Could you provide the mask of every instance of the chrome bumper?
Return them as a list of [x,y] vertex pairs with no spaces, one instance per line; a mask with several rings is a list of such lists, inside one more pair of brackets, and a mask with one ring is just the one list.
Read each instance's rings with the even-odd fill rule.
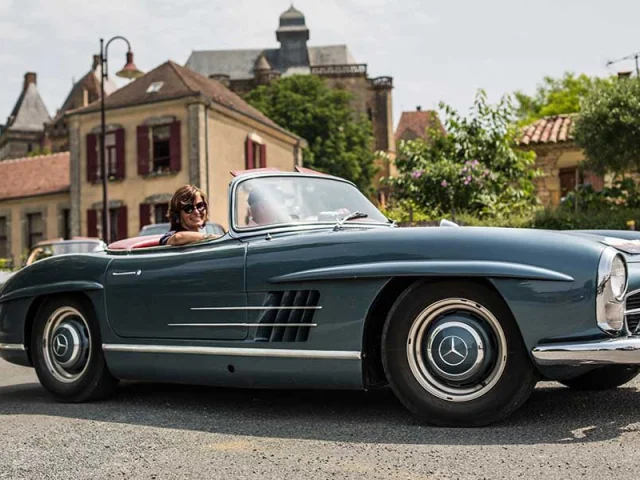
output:
[[640,337],[633,336],[616,339],[609,339],[590,342],[574,343],[565,343],[542,345],[535,347],[531,352],[539,365],[570,365],[574,366],[594,364],[640,364]]

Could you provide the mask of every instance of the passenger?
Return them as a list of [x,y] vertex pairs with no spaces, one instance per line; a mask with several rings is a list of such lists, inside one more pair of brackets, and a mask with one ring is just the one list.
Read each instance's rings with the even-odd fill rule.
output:
[[256,189],[251,192],[248,198],[249,214],[250,218],[249,225],[268,225],[282,223],[287,223],[291,221],[291,217],[286,213],[284,205],[284,200],[281,193],[276,190],[268,189]]
[[175,192],[170,202],[168,215],[170,219],[170,231],[165,234],[160,240],[160,245],[182,245],[211,238],[216,238],[215,234],[206,234],[204,229],[208,216],[206,197],[203,192],[196,187],[191,185],[184,185]]

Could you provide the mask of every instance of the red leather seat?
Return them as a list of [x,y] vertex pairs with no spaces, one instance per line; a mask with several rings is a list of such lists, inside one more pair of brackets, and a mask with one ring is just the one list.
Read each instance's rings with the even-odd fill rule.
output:
[[133,249],[153,247],[160,246],[159,242],[163,235],[158,233],[157,235],[139,236],[120,240],[112,243],[108,245],[108,249],[113,250],[124,250],[129,251]]

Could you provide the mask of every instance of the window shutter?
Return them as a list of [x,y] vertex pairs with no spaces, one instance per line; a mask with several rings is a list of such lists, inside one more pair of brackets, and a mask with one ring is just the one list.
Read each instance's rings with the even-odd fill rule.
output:
[[149,131],[149,127],[145,125],[137,126],[137,147],[138,175],[147,175],[149,172],[149,158],[150,150]]
[[589,171],[584,171],[584,183],[590,183],[595,191],[601,191],[604,187],[604,179],[596,174]]
[[254,160],[253,147],[253,141],[248,137],[246,138],[245,151],[245,168],[247,169],[251,169],[255,168]]
[[97,224],[97,210],[93,209],[89,209],[87,212],[87,236],[92,237],[98,237]]
[[173,172],[179,172],[181,168],[181,135],[180,122],[175,120],[170,126],[170,170]]
[[96,174],[98,165],[97,152],[97,135],[93,134],[87,134],[86,139],[86,155],[87,161],[86,165],[87,171],[87,181],[94,184],[97,180]]
[[116,149],[116,170],[115,174],[117,179],[125,179],[125,138],[124,129],[121,128],[115,131]]
[[140,229],[147,225],[151,224],[151,204],[139,204],[139,215]]
[[117,208],[116,214],[117,222],[117,232],[118,236],[117,240],[128,238],[128,234],[127,229],[128,225],[127,212],[127,206],[122,206]]
[[261,144],[260,147],[260,168],[266,168],[267,166],[267,151],[266,144]]

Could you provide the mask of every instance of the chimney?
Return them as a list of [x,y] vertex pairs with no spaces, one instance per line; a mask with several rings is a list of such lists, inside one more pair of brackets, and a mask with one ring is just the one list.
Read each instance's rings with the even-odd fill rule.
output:
[[416,111],[420,112],[421,111],[421,107],[419,104],[416,108]]
[[96,69],[100,64],[100,55],[98,54],[94,54],[93,57],[92,70],[96,70]]
[[621,79],[625,79],[630,77],[632,73],[631,71],[620,71],[622,72],[618,72],[618,78]]
[[29,72],[25,73],[24,78],[23,91],[27,89],[27,88],[31,83],[36,84],[37,82],[37,74],[34,72]]

